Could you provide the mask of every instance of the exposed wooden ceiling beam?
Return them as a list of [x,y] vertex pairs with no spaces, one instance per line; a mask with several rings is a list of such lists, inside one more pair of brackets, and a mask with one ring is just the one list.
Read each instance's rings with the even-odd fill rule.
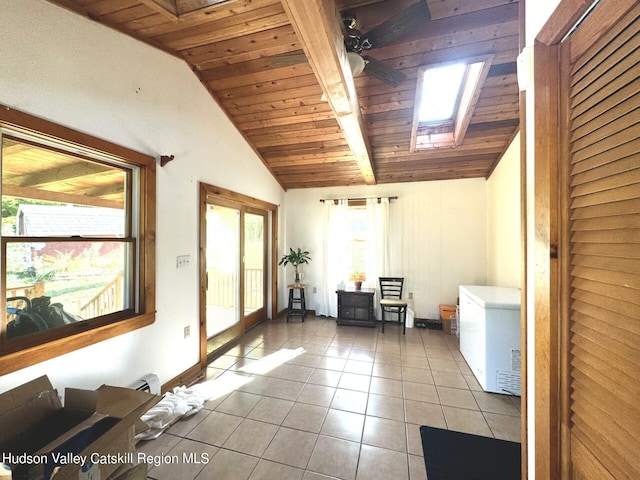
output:
[[343,39],[340,16],[333,0],[282,0],[282,4],[301,43],[310,65],[328,101],[335,116],[343,131],[347,142],[366,184],[375,184],[376,180],[370,151],[353,79],[349,65]]

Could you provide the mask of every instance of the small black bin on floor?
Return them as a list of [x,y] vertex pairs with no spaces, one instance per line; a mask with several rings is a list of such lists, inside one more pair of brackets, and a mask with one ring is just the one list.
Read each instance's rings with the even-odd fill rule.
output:
[[420,430],[427,476],[428,480],[521,480],[521,443],[513,442],[432,427],[422,426]]

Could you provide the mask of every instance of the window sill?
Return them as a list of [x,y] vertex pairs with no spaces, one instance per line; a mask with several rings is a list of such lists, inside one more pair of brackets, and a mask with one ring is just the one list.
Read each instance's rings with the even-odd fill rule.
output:
[[136,330],[154,323],[155,319],[155,313],[144,313],[128,319],[113,323],[75,334],[71,336],[32,347],[16,352],[6,354],[0,357],[0,376],[19,370],[96,343]]

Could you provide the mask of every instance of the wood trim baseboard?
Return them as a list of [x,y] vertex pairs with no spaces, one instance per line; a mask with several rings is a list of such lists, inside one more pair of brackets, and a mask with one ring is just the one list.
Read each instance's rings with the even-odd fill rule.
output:
[[184,385],[186,386],[190,386],[204,379],[205,375],[204,369],[202,369],[199,362],[170,380],[161,386],[161,393],[163,394],[171,390],[175,387]]
[[[288,308],[285,308],[283,309],[282,309],[276,314],[274,318],[279,318],[283,316],[286,316]],[[307,309],[306,311],[305,309],[306,315],[314,316],[317,316],[315,310],[311,310]],[[324,317],[327,318],[332,318],[330,317]]]

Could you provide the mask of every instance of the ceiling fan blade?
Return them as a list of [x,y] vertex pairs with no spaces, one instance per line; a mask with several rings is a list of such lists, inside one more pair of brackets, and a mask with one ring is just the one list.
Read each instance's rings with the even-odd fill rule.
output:
[[406,76],[403,73],[388,65],[369,56],[363,56],[363,58],[366,62],[364,72],[373,77],[380,80],[393,87],[396,87],[406,80]]
[[421,0],[414,4],[370,30],[370,31],[362,36],[363,42],[367,39],[371,46],[370,49],[392,44],[398,39],[424,25],[432,18],[426,0]]
[[301,52],[302,53],[295,53],[279,55],[269,57],[269,62],[271,66],[276,67],[284,67],[296,65],[307,62],[307,58],[305,54]]

